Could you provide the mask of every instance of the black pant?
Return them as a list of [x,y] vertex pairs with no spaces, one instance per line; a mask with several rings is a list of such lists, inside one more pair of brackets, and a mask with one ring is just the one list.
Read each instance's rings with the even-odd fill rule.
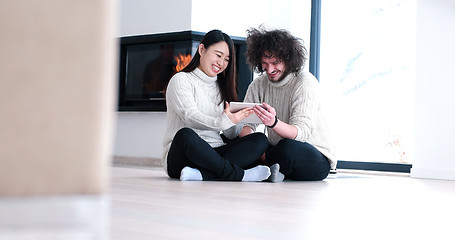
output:
[[309,181],[322,180],[326,178],[330,171],[330,164],[327,158],[322,154],[313,146],[307,143],[289,139],[283,139],[275,146],[270,146],[266,153],[266,165],[270,166],[278,162],[280,166],[280,172],[284,174],[286,179],[289,179],[303,181]]
[[201,173],[204,180],[220,180],[241,181],[244,174],[244,169],[257,165],[257,159],[264,153],[268,146],[268,142],[266,136],[261,133],[254,133],[241,138],[237,138],[218,148],[213,148],[196,133],[192,129],[186,128],[182,128],[176,134],[170,148],[167,159],[167,167],[168,173],[171,178],[180,178],[181,170],[187,166],[198,169]]

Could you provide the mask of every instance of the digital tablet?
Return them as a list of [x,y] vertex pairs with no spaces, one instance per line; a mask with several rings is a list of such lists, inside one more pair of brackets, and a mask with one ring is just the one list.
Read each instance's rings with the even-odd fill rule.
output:
[[[236,102],[230,102],[230,111],[233,113],[245,108],[252,108],[257,105],[261,105],[262,107],[262,104],[258,103],[254,103]],[[249,116],[240,121],[240,122],[245,123],[253,123],[257,124],[258,123],[262,123],[262,121],[258,118],[256,114],[255,115],[254,113]]]

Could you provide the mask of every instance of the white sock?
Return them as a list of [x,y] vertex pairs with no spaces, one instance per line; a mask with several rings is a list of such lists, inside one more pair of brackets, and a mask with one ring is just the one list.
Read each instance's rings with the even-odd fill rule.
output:
[[284,180],[285,176],[280,172],[279,171],[280,167],[278,163],[275,164],[274,164],[270,167],[271,173],[270,178],[269,176],[268,180],[274,183],[278,182],[282,182]]
[[201,181],[203,180],[201,172],[198,169],[189,167],[187,166],[188,167],[184,167],[181,171],[180,180],[183,181]]
[[270,176],[271,172],[269,167],[261,165],[255,167],[250,169],[244,170],[244,175],[242,181],[249,182],[257,182],[265,180]]

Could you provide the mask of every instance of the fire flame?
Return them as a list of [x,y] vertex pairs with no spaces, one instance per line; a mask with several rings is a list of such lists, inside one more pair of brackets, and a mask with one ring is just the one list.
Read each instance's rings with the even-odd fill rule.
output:
[[174,58],[177,63],[175,67],[175,71],[178,72],[182,70],[191,60],[191,54],[183,55],[179,53],[179,56],[174,56]]

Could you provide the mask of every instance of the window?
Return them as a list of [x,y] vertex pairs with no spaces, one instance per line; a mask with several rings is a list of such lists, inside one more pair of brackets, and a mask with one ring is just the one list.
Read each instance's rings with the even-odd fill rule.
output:
[[413,128],[413,102],[415,71],[415,24],[416,0],[373,0],[369,1],[353,0],[344,1],[336,0],[325,0],[321,6],[320,59],[320,68],[319,79],[324,90],[327,94],[328,117],[334,137],[338,159],[353,162],[400,164],[412,164]]

